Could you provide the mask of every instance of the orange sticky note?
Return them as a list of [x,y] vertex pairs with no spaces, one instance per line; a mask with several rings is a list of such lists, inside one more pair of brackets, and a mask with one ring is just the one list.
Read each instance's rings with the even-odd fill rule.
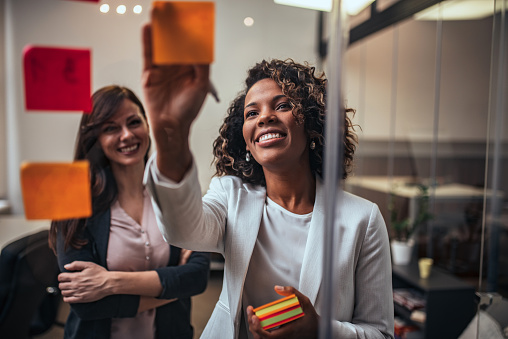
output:
[[75,111],[84,112],[90,112],[92,107],[91,98],[91,50],[34,46],[28,45],[23,52],[23,58],[25,90],[25,102],[27,110]]
[[169,64],[211,64],[214,59],[214,25],[215,15],[213,2],[154,1],[152,12],[152,43],[153,63],[158,65]]
[[77,161],[70,163],[22,163],[20,173],[21,183],[26,219],[50,219],[57,220],[88,217],[92,215],[89,165],[88,161]]

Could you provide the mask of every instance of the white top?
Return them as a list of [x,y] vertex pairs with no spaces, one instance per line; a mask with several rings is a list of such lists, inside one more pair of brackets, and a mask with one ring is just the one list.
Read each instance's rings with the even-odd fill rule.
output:
[[[169,247],[159,231],[149,195],[145,191],[142,221],[140,225],[126,213],[117,200],[111,207],[111,221],[107,257],[108,269],[112,271],[144,271],[166,266],[169,261]],[[132,318],[113,318],[111,326],[111,339],[125,339],[154,338],[155,330],[154,324],[155,318],[155,308],[138,314]]]
[[[391,261],[387,229],[378,207],[373,203],[339,189],[339,198],[337,202],[334,229],[336,247],[332,263],[334,294],[330,296],[322,290],[324,253],[323,244],[325,237],[325,201],[323,183],[316,179],[316,197],[304,252],[298,289],[313,304],[317,314],[322,314],[325,302],[332,298],[332,337],[347,339],[393,339],[394,321]],[[266,188],[246,183],[239,178],[231,176],[214,177],[207,192],[203,197],[195,164],[178,184],[160,175],[156,166],[154,153],[148,163],[144,181],[151,195],[160,230],[170,243],[186,249],[221,253],[225,258],[223,287],[218,301],[201,337],[207,339],[239,338],[240,326],[246,324],[241,320],[243,313],[242,302],[244,285],[262,221],[266,200]]]
[[[299,289],[300,274],[309,230],[312,213],[301,215],[295,214],[285,209],[267,197],[263,213],[261,224],[246,276],[242,301],[243,305],[244,319],[246,319],[246,307],[251,305],[255,308],[283,297],[275,292],[274,285],[287,286],[292,286]],[[254,338],[248,330],[248,324],[244,326],[240,334],[240,338]]]

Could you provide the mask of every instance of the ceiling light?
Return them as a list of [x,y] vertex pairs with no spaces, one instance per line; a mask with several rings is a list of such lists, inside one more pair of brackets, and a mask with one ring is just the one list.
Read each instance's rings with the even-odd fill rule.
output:
[[100,12],[104,13],[108,13],[110,8],[111,7],[107,4],[102,4],[99,9],[100,9]]
[[415,20],[463,20],[482,19],[494,14],[495,10],[495,0],[451,0],[442,2],[428,8],[414,15]]
[[[287,5],[291,6],[304,8],[317,10],[331,12],[333,0],[273,0],[277,4]],[[347,13],[353,16],[359,13],[373,2],[375,0],[343,0],[342,2]]]
[[133,12],[136,14],[140,14],[142,11],[142,7],[141,5],[137,5],[133,7]]
[[124,5],[119,5],[116,10],[117,13],[120,14],[124,14],[126,11],[126,6]]
[[373,2],[375,0],[343,0],[344,2],[345,9],[348,14],[352,16],[354,16],[358,14]]
[[254,19],[251,17],[246,17],[244,20],[244,25],[248,27],[249,27],[253,26],[254,22]]
[[277,4],[286,5],[310,9],[330,12],[332,8],[332,0],[275,0],[273,1]]

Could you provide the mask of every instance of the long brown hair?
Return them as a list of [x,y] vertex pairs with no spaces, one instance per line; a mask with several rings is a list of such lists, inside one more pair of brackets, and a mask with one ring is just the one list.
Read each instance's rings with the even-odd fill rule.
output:
[[[116,199],[118,192],[115,180],[110,168],[110,164],[98,141],[102,125],[116,114],[125,99],[128,99],[138,106],[146,121],[146,114],[141,102],[135,94],[128,88],[115,85],[109,85],[98,90],[92,95],[93,111],[83,113],[80,124],[76,142],[74,160],[88,160],[90,164],[91,187],[92,197],[92,218],[106,211]],[[86,228],[87,218],[52,221],[49,236],[49,245],[56,252],[56,244],[57,232],[61,232],[65,240],[65,248],[71,246],[78,249],[85,245],[87,241],[78,235]],[[145,159],[145,164],[148,158],[148,150]]]

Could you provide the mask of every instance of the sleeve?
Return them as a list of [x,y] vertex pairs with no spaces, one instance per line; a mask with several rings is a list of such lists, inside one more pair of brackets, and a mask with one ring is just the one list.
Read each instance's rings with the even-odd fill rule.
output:
[[394,338],[394,318],[391,263],[390,251],[388,235],[385,223],[377,205],[373,204],[367,229],[361,246],[355,272],[355,302],[352,322],[344,322],[334,321],[332,328],[335,338]]
[[202,252],[193,252],[185,265],[175,266],[169,266],[156,269],[160,279],[163,289],[159,299],[187,298],[202,293],[206,288],[209,276],[210,254]]
[[[93,320],[117,317],[132,317],[136,315],[138,309],[140,297],[135,295],[111,295],[95,302],[87,303],[74,303],[70,304],[71,309],[83,320]],[[57,234],[57,255],[59,267],[61,272],[68,272],[63,266],[76,260],[85,261],[90,261],[95,263],[101,265],[99,257],[92,237],[86,230],[83,237],[88,240],[88,244],[80,249],[76,249],[72,247],[64,249],[64,239],[60,231]]]
[[224,238],[226,229],[227,207],[227,194],[218,178],[213,178],[206,196],[202,198],[201,188],[198,180],[197,169],[194,160],[192,167],[183,179],[178,183],[173,182],[159,173],[155,159],[156,153],[154,153],[147,164],[145,173],[144,182],[151,197],[159,228],[165,240],[169,243],[179,247],[197,251],[212,252],[224,254]]

